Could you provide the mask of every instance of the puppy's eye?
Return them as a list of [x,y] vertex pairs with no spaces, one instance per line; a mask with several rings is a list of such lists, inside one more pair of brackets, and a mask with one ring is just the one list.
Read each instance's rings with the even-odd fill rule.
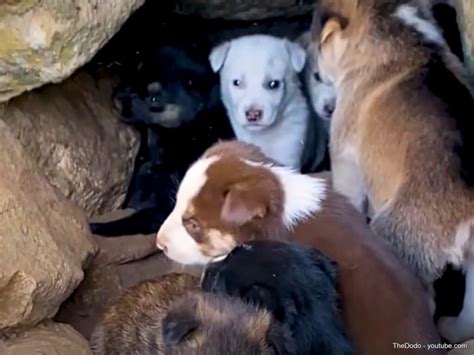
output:
[[157,102],[158,98],[157,96],[151,96],[150,100],[153,102]]
[[239,87],[243,84],[242,83],[240,80],[236,79],[237,80],[233,80],[233,86],[238,87]]
[[191,88],[194,86],[194,81],[191,79],[189,79],[187,83],[187,86]]
[[314,73],[314,78],[317,82],[321,82],[322,81],[319,73],[317,72]]
[[192,218],[188,218],[188,219],[183,218],[183,225],[190,235],[195,237],[200,235],[201,231],[201,227],[199,223],[199,222]]
[[278,80],[271,80],[273,81],[269,81],[267,85],[270,90],[274,90],[278,89],[281,85],[281,82]]

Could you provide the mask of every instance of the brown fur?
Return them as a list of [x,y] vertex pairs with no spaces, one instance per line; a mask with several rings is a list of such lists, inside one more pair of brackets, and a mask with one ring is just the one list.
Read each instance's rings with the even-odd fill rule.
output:
[[156,281],[146,281],[126,291],[115,304],[110,307],[102,317],[91,338],[91,347],[96,355],[140,354],[163,353],[164,347],[162,336],[162,321],[171,303],[188,292],[199,288],[199,279],[193,276],[182,274],[169,274]]
[[[198,225],[201,232],[199,237],[191,234],[203,252],[209,255],[218,255],[229,251],[237,244],[254,239],[273,239],[297,241],[316,248],[338,263],[343,312],[349,333],[359,353],[364,355],[399,354],[400,350],[393,348],[393,342],[406,343],[437,343],[439,339],[429,314],[426,294],[417,280],[411,275],[385,242],[374,237],[365,222],[365,218],[352,207],[345,198],[331,190],[328,185],[322,209],[290,230],[283,224],[282,215],[285,199],[280,181],[272,172],[265,168],[246,164],[241,159],[251,160],[257,162],[271,162],[261,153],[240,142],[225,142],[211,148],[205,156],[218,155],[219,159],[208,167],[206,183],[190,203],[186,218],[191,219]],[[424,350],[405,350],[407,354],[426,354]],[[232,241],[224,248],[223,239]],[[443,354],[444,352],[429,351],[430,354]],[[224,249],[216,251],[216,245]],[[173,236],[161,236],[168,239]]]
[[[474,127],[472,121],[466,120],[464,133],[451,116],[449,104],[433,94],[428,86],[422,81],[434,55],[438,55],[445,65],[458,79],[462,88],[464,74],[457,61],[443,45],[427,46],[420,42],[420,36],[389,13],[395,11],[397,5],[407,1],[369,0],[350,1],[338,0],[322,0],[315,16],[316,20],[332,15],[332,19],[323,23],[324,27],[316,25],[314,39],[319,41],[316,34],[321,33],[321,49],[319,67],[335,80],[339,80],[338,95],[338,106],[332,120],[331,137],[331,151],[335,188],[350,198],[356,206],[361,207],[361,194],[367,194],[375,213],[373,225],[378,234],[390,241],[424,281],[429,283],[438,277],[448,262],[462,267],[464,258],[474,252],[473,232],[466,232],[456,241],[457,229],[464,223],[474,224],[474,190],[462,179],[463,165],[472,171],[472,163],[465,162],[473,158],[466,155],[472,147],[472,142],[467,142],[465,135]],[[455,153],[462,144],[465,157]],[[474,106],[469,103],[463,110],[471,110]]]
[[167,346],[165,353],[171,355],[224,355],[261,355],[294,354],[294,346],[289,336],[289,331],[282,328],[280,324],[276,322],[268,311],[255,308],[239,299],[227,296],[201,292],[191,294],[182,298],[172,305],[163,322],[164,336]]

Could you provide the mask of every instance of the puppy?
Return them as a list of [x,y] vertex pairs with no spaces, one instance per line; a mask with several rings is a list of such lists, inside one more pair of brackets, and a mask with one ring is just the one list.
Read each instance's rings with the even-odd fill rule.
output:
[[[224,43],[214,48],[209,57],[213,70],[220,73],[221,89],[221,97],[228,114],[236,136],[239,140],[257,145],[270,157],[282,164],[300,170],[306,163],[303,159],[303,153],[307,139],[308,125],[311,119],[308,104],[303,94],[298,76],[305,66],[306,54],[301,46],[287,40],[265,35],[248,35]],[[313,153],[318,156],[318,152]]]
[[124,207],[134,209],[138,212],[126,218],[106,223],[91,224],[92,233],[108,237],[127,235],[155,233],[174,206],[174,195],[181,179],[190,164],[200,156],[207,148],[220,139],[227,139],[234,136],[224,109],[219,100],[219,83],[218,76],[212,72],[206,57],[194,51],[175,46],[162,46],[146,57],[135,76],[119,86],[115,95],[115,101],[124,122],[138,128],[142,136],[140,153]]
[[279,242],[257,241],[244,244],[236,248],[222,261],[211,264],[206,268],[201,287],[207,291],[239,297],[246,301],[268,309],[278,321],[288,326],[295,341],[298,354],[336,355],[353,354],[350,343],[347,338],[338,307],[338,296],[336,290],[336,267],[330,260],[313,249]]
[[148,281],[128,290],[106,313],[91,337],[91,347],[94,353],[102,355],[123,354],[187,354],[256,354],[293,354],[292,341],[288,331],[274,321],[269,313],[246,304],[237,299],[198,292],[199,282],[197,278],[187,275],[169,274],[160,281]]
[[[337,263],[343,315],[348,332],[357,353],[368,355],[395,355],[399,353],[392,343],[417,343],[424,344],[439,343],[439,338],[429,312],[426,295],[419,282],[395,255],[386,242],[373,236],[362,215],[342,196],[334,192],[325,180],[300,174],[289,168],[280,166],[264,155],[258,147],[240,142],[222,142],[210,148],[187,172],[178,189],[176,206],[161,227],[157,235],[157,245],[169,258],[184,264],[205,264],[217,257],[224,257],[236,246],[254,239],[273,239],[283,241],[297,241],[317,249]],[[443,354],[442,350],[408,349],[406,354]]]
[[317,48],[315,48],[311,39],[311,31],[305,31],[296,41],[306,50],[308,54],[303,76],[304,87],[309,96],[312,107],[318,116],[323,120],[324,127],[328,133],[329,131],[329,121],[335,109],[336,101],[337,96],[333,84],[322,82],[317,65]]
[[169,274],[156,281],[146,281],[126,291],[104,314],[95,329],[90,340],[91,348],[96,355],[120,354],[140,354],[163,353],[165,348],[162,336],[162,322],[171,304],[180,297],[199,289],[199,278],[184,274]]
[[466,290],[462,313],[456,318],[442,318],[439,324],[442,335],[452,342],[460,342],[474,337],[474,123],[471,116],[474,112],[474,101],[459,60],[450,51],[429,10],[416,2],[379,0],[361,0],[356,3],[343,0],[322,0],[315,13],[314,38],[319,49],[318,66],[324,80],[335,85],[338,99],[331,123],[330,147],[334,187],[360,209],[367,197],[374,211],[374,217],[371,224],[377,235],[389,241],[401,257],[405,259],[420,278],[429,286],[438,278],[448,264],[466,270]]
[[237,298],[209,293],[196,292],[181,298],[172,305],[163,321],[163,337],[165,345],[165,355],[196,355],[200,354],[213,355],[227,354],[232,355],[297,355],[293,340],[288,329],[275,320],[269,312],[248,304]]

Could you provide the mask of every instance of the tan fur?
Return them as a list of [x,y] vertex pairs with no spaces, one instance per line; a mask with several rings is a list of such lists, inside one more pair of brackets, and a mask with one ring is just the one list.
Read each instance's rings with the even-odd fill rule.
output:
[[[193,276],[182,274],[169,274],[156,281],[146,281],[126,291],[115,304],[110,307],[103,315],[91,338],[91,347],[97,355],[162,353],[164,352],[164,345],[162,339],[162,329],[161,324],[171,303],[181,296],[199,288],[199,279]],[[149,340],[148,344],[145,339]]]
[[[400,350],[393,347],[393,342],[406,343],[438,343],[439,339],[429,313],[426,294],[417,279],[413,277],[384,241],[374,238],[362,215],[352,207],[345,198],[334,192],[327,182],[321,209],[308,218],[302,220],[293,228],[288,228],[282,219],[283,210],[288,196],[284,196],[282,182],[267,168],[246,164],[244,160],[276,164],[272,162],[254,147],[236,141],[220,143],[209,149],[205,157],[215,155],[220,157],[206,171],[207,181],[190,203],[194,206],[194,215],[190,216],[202,229],[204,237],[191,236],[208,255],[222,255],[224,250],[215,251],[207,235],[208,230],[220,231],[220,235],[231,236],[236,245],[254,239],[293,240],[316,248],[338,263],[339,280],[344,318],[350,335],[359,353],[365,355],[398,355]],[[405,354],[444,354],[444,351],[429,351],[423,350],[405,350]],[[223,211],[225,205],[230,198],[232,206],[232,215],[237,219],[229,219]],[[173,235],[161,235],[163,243]],[[217,233],[213,232],[213,238],[218,237]],[[228,254],[233,246],[229,245]],[[264,211],[263,215],[257,211]]]
[[171,306],[168,313],[163,322],[165,328],[167,323],[172,330],[179,322],[194,322],[196,326],[190,326],[191,331],[176,343],[168,346],[165,354],[172,355],[196,355],[200,354],[213,355],[276,355],[276,349],[282,354],[290,354],[293,350],[292,345],[286,349],[282,344],[286,343],[291,344],[288,331],[282,329],[278,323],[274,320],[270,313],[245,303],[239,299],[223,295],[197,292],[180,299]]
[[[356,1],[322,0],[318,11],[333,15],[332,19],[321,28],[319,66],[327,79],[337,84],[338,101],[331,125],[331,152],[335,188],[346,196],[360,209],[367,195],[375,214],[373,226],[377,233],[389,240],[423,280],[429,283],[438,277],[448,261],[462,267],[465,256],[474,251],[472,236],[465,238],[465,243],[455,243],[457,231],[464,223],[474,223],[474,191],[461,180],[459,160],[452,150],[453,141],[459,139],[453,131],[453,122],[436,97],[414,89],[406,83],[418,75],[429,59],[429,52],[419,45],[411,34],[414,30],[400,25],[389,14],[383,13],[383,7],[388,1],[362,0]],[[447,50],[441,51],[447,66],[463,81],[464,76],[458,62]],[[333,23],[347,23],[339,30]],[[428,11],[422,5],[419,11]]]

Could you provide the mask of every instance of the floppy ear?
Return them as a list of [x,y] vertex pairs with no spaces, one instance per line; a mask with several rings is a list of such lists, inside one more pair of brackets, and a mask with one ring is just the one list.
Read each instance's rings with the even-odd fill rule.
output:
[[167,346],[173,346],[177,345],[182,342],[185,337],[189,335],[193,332],[200,326],[198,321],[189,310],[183,309],[177,309],[179,310],[169,312],[162,322],[162,332],[164,344]]
[[221,212],[221,218],[225,221],[239,227],[257,218],[264,218],[266,214],[267,210],[266,206],[255,198],[243,185],[236,184],[227,192]]
[[222,69],[226,60],[229,51],[231,47],[231,42],[227,41],[213,48],[209,56],[209,61],[211,65],[212,70],[217,73],[218,72]]
[[305,65],[306,61],[306,52],[302,47],[302,46],[298,44],[285,39],[284,42],[285,47],[290,57],[290,59],[293,69],[298,73],[302,71]]
[[320,40],[320,44],[323,44],[334,34],[342,31],[343,27],[342,20],[338,17],[332,17],[325,22],[321,31]]

